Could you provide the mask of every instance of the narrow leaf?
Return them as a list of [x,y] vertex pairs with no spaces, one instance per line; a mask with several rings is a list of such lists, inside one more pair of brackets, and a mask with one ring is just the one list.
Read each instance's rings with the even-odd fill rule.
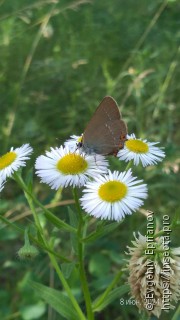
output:
[[71,263],[65,263],[61,264],[62,271],[65,278],[68,279],[70,276],[75,266],[75,263],[73,262]]
[[70,299],[66,296],[63,293],[51,288],[45,286],[39,283],[33,281],[29,281],[30,286],[38,293],[39,297],[46,301],[50,306],[56,310],[56,312],[68,320],[76,320],[78,319],[78,315],[72,304]]
[[179,320],[180,318],[180,305],[176,310],[176,311],[173,316],[172,320]]
[[61,228],[66,230],[70,232],[76,232],[76,229],[73,227],[69,225],[57,217],[53,214],[48,211],[45,211],[45,215],[48,220],[59,229],[61,229]]
[[99,304],[97,303],[101,296],[98,297],[93,303],[93,310],[96,311],[100,311],[102,310],[113,301],[116,299],[118,299],[124,294],[130,291],[129,286],[130,285],[123,285],[120,287],[118,287],[111,291],[108,296],[105,297],[101,304]]
[[83,242],[90,242],[107,235],[109,233],[110,233],[117,228],[121,224],[123,220],[119,223],[115,222],[107,225],[105,226],[104,226],[98,230],[97,228],[97,230],[93,232],[85,238],[82,239]]

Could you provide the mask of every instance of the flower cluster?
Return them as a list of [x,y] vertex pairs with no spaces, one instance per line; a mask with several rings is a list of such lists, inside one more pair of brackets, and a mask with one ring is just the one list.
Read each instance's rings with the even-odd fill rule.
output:
[[163,238],[158,238],[153,242],[151,244],[154,249],[154,254],[150,256],[146,254],[147,244],[146,237],[139,233],[137,238],[134,233],[135,241],[132,241],[134,247],[128,247],[130,258],[127,267],[129,271],[129,276],[128,280],[131,290],[131,294],[140,310],[146,310],[150,314],[160,317],[162,310],[174,309],[173,304],[177,302],[180,298],[180,281],[179,283],[180,275],[180,248],[168,249],[170,250],[168,258],[164,258],[163,252]]
[[[141,180],[134,177],[131,170],[120,172],[108,170],[108,163],[104,156],[97,154],[86,154],[77,147],[79,142],[82,140],[82,136],[77,136],[73,135],[70,139],[65,142],[65,145],[55,149],[51,148],[50,152],[46,152],[46,156],[41,156],[37,158],[35,166],[37,175],[39,176],[42,182],[49,184],[52,189],[56,189],[69,186],[76,187],[84,187],[83,191],[83,195],[80,200],[81,206],[88,214],[98,218],[119,221],[127,214],[129,215],[143,205],[143,200],[147,198],[147,185]],[[154,143],[147,143],[146,140],[140,140],[136,139],[135,134],[127,137],[124,150],[126,149],[125,156],[119,151],[117,157],[126,161],[134,159],[134,163],[137,164],[141,161],[143,165],[154,164],[163,159],[164,153],[161,149],[154,147]]]
[[[120,172],[108,170],[108,162],[105,156],[97,154],[88,154],[84,152],[78,147],[78,143],[82,141],[82,136],[73,136],[63,144],[65,145],[58,148],[52,148],[43,155],[37,157],[35,165],[36,173],[40,178],[42,182],[47,184],[53,189],[63,188],[68,186],[77,187],[84,187],[83,194],[80,200],[82,207],[88,214],[97,218],[120,221],[126,214],[129,215],[143,205],[143,201],[147,198],[147,185],[133,175],[131,170]],[[163,150],[154,146],[157,143],[150,143],[145,140],[137,139],[133,133],[132,135],[128,135],[123,149],[118,152],[117,156],[120,160],[129,161],[133,160],[135,166],[141,162],[143,166],[153,165],[164,158],[165,154]],[[11,148],[9,152],[0,157],[0,191],[3,189],[6,179],[12,176],[20,167],[25,166],[25,160],[29,159],[29,155],[32,153],[32,149],[28,143],[17,149]]]
[[[133,175],[131,170],[120,172],[108,170],[108,162],[105,156],[97,154],[89,154],[84,152],[78,147],[78,143],[82,141],[82,136],[73,135],[64,143],[64,147],[53,148],[44,155],[38,157],[35,166],[37,175],[40,177],[41,181],[47,184],[53,189],[57,190],[58,188],[70,186],[75,187],[84,187],[83,191],[83,195],[80,200],[81,205],[85,212],[97,218],[120,221],[126,214],[129,215],[143,205],[143,201],[147,198],[147,185]],[[134,134],[128,136],[123,149],[118,152],[117,157],[121,160],[129,161],[133,160],[136,166],[141,162],[143,166],[152,165],[162,160],[165,155],[161,149],[153,146],[157,143],[150,143],[145,140],[137,139]]]
[[[42,182],[47,184],[54,190],[67,187],[83,187],[80,204],[86,213],[96,218],[119,221],[123,219],[126,215],[130,215],[141,207],[147,197],[147,185],[133,175],[132,169],[128,169],[122,172],[109,170],[107,158],[103,155],[93,153],[89,154],[83,151],[80,147],[82,140],[82,135],[80,136],[73,136],[65,142],[63,146],[52,148],[36,159],[35,166],[36,173]],[[129,275],[128,281],[131,289],[131,293],[138,303],[137,304],[140,310],[147,309],[147,303],[144,298],[148,290],[147,271],[150,261],[149,256],[145,255],[146,247],[146,238],[140,234],[133,242],[134,247],[128,247],[130,258],[128,263]],[[162,149],[155,146],[156,143],[151,143],[141,139],[136,139],[135,134],[128,135],[124,147],[117,154],[117,158],[126,162],[132,161],[136,166],[141,163],[143,167],[150,165],[154,165],[163,160],[165,154]],[[157,238],[154,242],[154,253],[151,259],[152,265],[150,266],[152,270],[153,284],[150,291],[154,294],[152,301],[148,302],[152,305],[152,309],[147,312],[158,317],[160,316],[164,299],[164,294],[162,252],[163,251],[161,238]],[[0,157],[0,191],[3,190],[7,178],[12,177],[15,172],[24,166],[33,150],[28,143],[18,148],[11,148],[10,151]],[[180,277],[180,248],[175,249],[170,249],[168,274],[166,274],[171,289],[170,304],[170,308],[174,308],[173,303],[178,301],[180,297],[180,286],[178,280]],[[38,253],[37,249],[30,245],[28,238],[28,233],[26,232],[25,244],[17,253],[22,259],[35,257]]]

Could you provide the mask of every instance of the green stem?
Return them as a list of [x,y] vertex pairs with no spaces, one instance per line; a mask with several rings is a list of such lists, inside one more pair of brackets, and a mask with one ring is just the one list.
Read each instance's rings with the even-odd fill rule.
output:
[[144,312],[141,313],[141,317],[140,320],[150,320],[150,315],[146,314],[148,313],[144,311]]
[[131,168],[133,161],[134,160],[130,160],[125,169],[125,171],[128,171],[129,168]]
[[30,246],[30,243],[28,233],[28,226],[25,230],[24,234],[24,238],[25,244],[26,246]]
[[[19,185],[33,201],[36,204],[43,210],[47,218],[51,219],[49,220],[56,218],[49,210],[45,208],[41,202],[39,202],[37,198],[29,191],[21,176],[15,172],[14,175],[14,177],[16,181]],[[61,220],[61,225],[67,230],[71,232],[77,233],[76,232],[77,230],[68,224]],[[60,220],[59,218],[58,220]]]
[[46,245],[46,243],[42,235],[43,235],[43,229],[40,223],[39,218],[34,206],[32,198],[30,197],[28,193],[24,190],[24,193],[27,200],[30,208],[33,215],[33,216],[35,223],[36,226],[39,232],[39,235],[41,239],[43,244]]
[[[63,286],[67,293],[69,298],[78,314],[80,320],[85,320],[85,317],[76,300],[72,293],[70,288],[61,271],[59,267],[56,259],[54,255],[49,252],[48,253],[49,257],[52,264],[57,273],[60,280]],[[22,187],[23,190],[25,194],[30,207],[32,211],[33,216],[38,230],[44,245],[48,248],[49,248],[49,245],[45,239],[43,229],[40,223],[39,218],[34,206],[32,198],[29,195],[29,191],[27,194],[27,188],[21,177],[18,175],[15,176],[16,179]]]
[[83,217],[82,219],[81,209],[78,196],[77,189],[75,188],[73,188],[73,195],[75,202],[76,206],[80,221],[81,221],[82,224],[83,222]]
[[86,319],[76,300],[72,294],[71,290],[63,275],[54,256],[49,253],[48,253],[52,264],[58,275],[60,280],[70,299],[79,316],[78,320],[79,319],[82,320],[86,320]]
[[154,239],[163,235],[164,233],[163,229],[162,231],[161,229],[159,232],[154,235]]
[[[160,230],[159,232],[154,235],[154,239],[155,238],[159,237],[165,234],[167,232],[163,230]],[[169,225],[169,229],[171,230],[176,226],[172,223],[173,224]]]
[[104,293],[95,301],[93,308],[94,311],[102,304],[104,300],[108,295],[109,293],[113,288],[116,284],[123,273],[122,271],[119,271],[110,284],[106,289]]
[[73,194],[75,201],[76,206],[79,218],[79,224],[77,233],[78,241],[78,248],[79,268],[80,278],[81,282],[83,291],[86,307],[88,320],[94,320],[94,315],[92,309],[92,304],[89,290],[87,282],[86,274],[84,266],[84,245],[81,241],[84,235],[84,223],[78,197],[76,188],[73,189]]

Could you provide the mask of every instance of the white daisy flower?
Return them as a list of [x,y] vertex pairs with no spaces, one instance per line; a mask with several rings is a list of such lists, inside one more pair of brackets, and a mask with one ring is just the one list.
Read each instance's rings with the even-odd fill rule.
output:
[[143,180],[136,180],[137,178],[132,176],[131,168],[129,170],[121,173],[117,171],[112,172],[108,170],[108,174],[102,176],[100,175],[94,178],[95,181],[89,182],[86,183],[86,188],[83,190],[84,194],[80,200],[83,208],[86,212],[93,216],[97,218],[120,221],[121,219],[125,217],[125,214],[132,214],[132,212],[137,210],[143,203],[143,199],[147,198],[147,184],[140,184]]
[[121,160],[125,160],[127,162],[133,159],[134,165],[138,165],[141,161],[144,167],[148,166],[149,165],[154,165],[158,162],[162,161],[165,156],[165,155],[164,151],[160,148],[154,146],[160,142],[147,142],[147,140],[138,139],[137,140],[135,134],[130,134],[132,135],[127,135],[127,140],[124,145],[124,148],[118,151],[117,157]]
[[77,148],[78,142],[79,144],[82,140],[82,134],[81,136],[71,135],[69,139],[65,141],[64,146],[69,148],[70,151],[75,151],[78,147]]
[[26,165],[25,160],[28,160],[29,158],[29,154],[30,156],[33,151],[33,150],[29,144],[25,144],[20,147],[15,149],[11,148],[10,151],[0,157],[0,179],[5,180],[7,179],[5,178],[12,176],[12,174],[20,168]]
[[93,156],[87,155],[77,150],[73,152],[67,147],[62,146],[59,148],[51,148],[50,152],[46,151],[46,156],[42,155],[37,158],[35,166],[37,175],[41,178],[41,182],[43,182],[51,186],[51,188],[56,190],[60,187],[66,187],[69,185],[74,187],[76,186],[80,187],[84,185],[89,179],[89,177],[93,177],[100,173],[106,173],[108,164],[107,160],[105,160],[105,157],[99,155]]

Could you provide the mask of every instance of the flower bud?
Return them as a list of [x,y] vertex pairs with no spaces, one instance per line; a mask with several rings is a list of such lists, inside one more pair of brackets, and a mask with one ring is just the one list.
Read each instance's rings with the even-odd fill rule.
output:
[[28,231],[26,228],[25,233],[25,242],[24,246],[19,249],[17,253],[20,259],[25,260],[33,260],[39,253],[38,249],[34,246],[30,244],[28,235]]

